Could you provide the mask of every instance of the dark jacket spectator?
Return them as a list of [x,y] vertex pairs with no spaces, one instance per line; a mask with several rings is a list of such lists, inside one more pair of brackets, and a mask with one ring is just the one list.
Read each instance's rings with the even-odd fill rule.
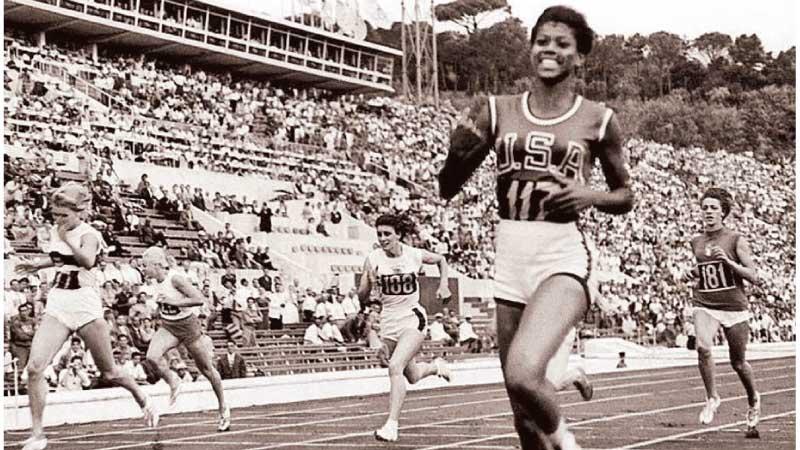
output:
[[268,273],[268,269],[264,269],[262,276],[256,279],[256,283],[257,287],[263,288],[266,292],[272,292],[272,284],[273,286],[272,279]]
[[273,214],[271,209],[267,207],[265,203],[259,213],[260,224],[259,225],[259,229],[261,232],[272,233],[272,218]]
[[154,228],[151,223],[150,219],[146,219],[144,225],[140,229],[140,241],[144,243],[149,246],[156,245],[160,245],[165,247],[169,246],[168,245],[166,238],[163,232]]
[[154,203],[154,198],[150,186],[147,175],[143,174],[139,183],[136,189],[137,195],[144,199],[146,204],[147,204],[148,208],[152,208]]
[[236,343],[233,341],[227,341],[227,353],[218,358],[217,367],[219,373],[222,379],[243,378],[247,376],[245,362],[242,356],[236,352]]
[[28,361],[31,345],[35,331],[36,323],[31,314],[33,309],[32,304],[25,302],[18,307],[19,314],[11,319],[10,324],[10,350],[13,356],[19,359],[19,368],[25,367]]

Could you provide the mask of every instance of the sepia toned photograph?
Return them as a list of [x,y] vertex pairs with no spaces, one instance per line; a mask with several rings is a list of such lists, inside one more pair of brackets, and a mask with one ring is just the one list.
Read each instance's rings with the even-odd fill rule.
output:
[[664,449],[787,450],[796,449],[796,4],[790,0],[764,2],[585,0],[3,0],[4,376],[2,448],[26,450],[391,449],[535,450]]

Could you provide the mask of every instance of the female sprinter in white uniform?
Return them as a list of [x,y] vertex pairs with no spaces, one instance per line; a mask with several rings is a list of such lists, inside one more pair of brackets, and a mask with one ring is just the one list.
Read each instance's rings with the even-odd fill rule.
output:
[[221,378],[212,361],[212,354],[204,341],[199,318],[195,315],[194,307],[202,306],[206,301],[201,292],[194,287],[187,279],[170,268],[169,259],[164,250],[158,247],[150,247],[142,255],[144,273],[146,277],[154,279],[158,282],[156,288],[161,326],[154,335],[149,345],[146,358],[148,363],[168,384],[171,390],[170,405],[174,405],[180,392],[181,382],[178,376],[172,372],[163,356],[169,350],[182,344],[186,347],[201,373],[209,380],[218,399],[219,417],[218,431],[229,431],[231,421],[230,410],[225,403]]
[[730,363],[742,382],[748,398],[746,421],[751,433],[755,432],[760,413],[760,397],[755,387],[752,369],[745,359],[746,347],[750,336],[748,302],[745,294],[743,279],[758,285],[759,279],[748,242],[743,236],[725,227],[722,222],[731,211],[732,196],[722,188],[710,188],[701,199],[704,232],[692,239],[691,245],[697,264],[685,277],[698,280],[694,292],[693,313],[697,342],[698,364],[706,393],[706,403],[699,416],[700,424],[710,424],[721,402],[714,380],[714,364],[711,351],[713,339],[721,326],[729,345]]
[[[496,232],[496,290],[498,341],[503,372],[515,419],[515,424],[523,449],[536,448],[544,438],[560,450],[579,448],[561,416],[551,382],[560,380],[561,375],[546,376],[551,360],[572,328],[582,319],[591,300],[593,279],[591,247],[578,226],[579,211],[591,207],[610,214],[624,214],[632,208],[633,196],[624,162],[619,126],[611,109],[583,98],[574,91],[575,69],[582,65],[592,46],[594,34],[582,15],[567,7],[558,6],[545,9],[531,32],[530,58],[534,72],[532,90],[521,95],[494,97],[481,100],[465,114],[452,134],[448,157],[439,175],[440,193],[446,199],[453,197],[490,151],[497,152],[497,195],[500,219]],[[599,160],[610,192],[593,191],[586,185],[595,159]]]
[[384,215],[377,219],[376,227],[380,248],[373,250],[366,258],[358,292],[361,303],[367,305],[374,284],[380,288],[380,300],[382,307],[380,322],[380,336],[385,346],[390,380],[390,407],[388,419],[384,426],[375,432],[376,439],[384,441],[396,441],[398,437],[398,421],[406,393],[405,379],[413,384],[428,376],[437,375],[449,381],[451,374],[444,360],[437,358],[432,363],[416,363],[414,358],[421,348],[427,332],[427,319],[425,310],[419,303],[419,286],[418,275],[424,264],[438,264],[440,272],[440,283],[436,296],[445,302],[451,295],[448,286],[448,264],[443,256],[411,247],[400,242],[403,232],[400,220],[394,216]]
[[150,400],[133,379],[126,375],[114,363],[107,324],[103,317],[102,303],[96,279],[90,271],[105,245],[100,233],[82,220],[84,215],[90,209],[91,195],[87,189],[76,183],[67,183],[55,191],[51,196],[52,214],[55,224],[51,230],[48,258],[19,264],[16,268],[17,273],[28,273],[51,267],[56,267],[54,283],[48,293],[44,315],[33,339],[28,366],[28,391],[32,420],[31,436],[25,443],[22,450],[41,450],[47,447],[47,440],[44,434],[42,420],[48,390],[43,374],[57,352],[73,332],[77,332],[84,341],[104,379],[129,391],[143,410],[146,424],[154,428],[158,422],[158,415]]

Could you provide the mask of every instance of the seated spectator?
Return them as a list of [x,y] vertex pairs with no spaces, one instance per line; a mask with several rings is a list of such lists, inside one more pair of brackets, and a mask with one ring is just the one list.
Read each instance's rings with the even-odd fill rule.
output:
[[349,343],[365,343],[367,338],[368,325],[363,311],[360,311],[346,320],[344,325],[341,330],[342,335],[345,341]]
[[470,353],[480,353],[481,340],[474,331],[471,322],[472,316],[467,315],[459,327],[459,344],[466,347]]
[[61,370],[58,376],[58,391],[77,391],[89,388],[91,384],[91,380],[87,371],[83,366],[82,357],[76,355],[70,359],[68,367]]
[[455,311],[450,311],[449,308],[443,308],[442,312],[444,319],[444,329],[453,340],[454,342],[458,342],[458,333],[459,321]]
[[259,249],[253,256],[254,261],[262,268],[269,271],[273,271],[277,270],[273,264],[269,255],[269,247],[264,247]]
[[142,352],[134,351],[131,355],[131,359],[124,362],[121,368],[124,372],[132,378],[139,384],[147,384],[147,375],[142,364]]
[[180,361],[176,366],[172,368],[175,372],[179,379],[183,382],[189,383],[194,381],[194,380],[184,361]]
[[430,337],[432,342],[441,342],[447,345],[450,345],[454,343],[454,341],[450,335],[445,331],[444,326],[444,317],[442,313],[436,313],[434,317],[434,321],[429,325]]
[[[122,361],[126,361],[131,359],[133,352],[136,351],[130,344],[130,338],[129,334],[119,334],[117,338],[116,345],[113,351],[118,352]],[[126,328],[127,331],[127,325]]]
[[369,305],[367,319],[367,340],[370,349],[383,349],[383,344],[379,336],[380,330],[380,315],[382,308],[382,304],[379,302],[374,302]]
[[320,338],[326,343],[339,344],[344,344],[344,339],[337,325],[332,316],[328,316],[326,321],[322,327],[320,334]]
[[227,352],[225,355],[219,356],[217,366],[218,371],[222,379],[243,378],[247,376],[247,373],[244,359],[237,351],[237,344],[231,340],[227,340]]
[[139,231],[139,237],[140,241],[149,246],[159,245],[157,246],[167,247],[168,243],[163,232],[154,228],[151,223],[150,219],[146,219],[144,224]]
[[80,357],[84,364],[86,363],[85,359],[86,353],[83,348],[82,341],[79,337],[75,336],[70,341],[70,346],[67,351],[60,355],[58,353],[55,359],[59,360],[55,365],[55,369],[59,374],[64,369],[69,367],[69,362],[76,356]]
[[304,344],[309,345],[322,345],[324,342],[321,336],[322,330],[322,326],[323,318],[320,316],[316,316],[313,321],[306,329],[304,335]]

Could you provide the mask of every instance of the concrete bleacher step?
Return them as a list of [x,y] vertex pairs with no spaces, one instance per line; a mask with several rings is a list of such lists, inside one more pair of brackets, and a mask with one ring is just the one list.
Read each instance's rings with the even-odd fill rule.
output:
[[[147,244],[141,242],[137,236],[118,236],[118,239],[121,244],[127,248],[132,247],[147,247]],[[191,241],[180,239],[181,240],[167,238],[168,247],[173,248],[189,247],[191,245]]]
[[88,176],[80,173],[60,170],[55,171],[55,176],[60,179],[64,181],[72,181],[80,183],[84,183],[88,180]]

